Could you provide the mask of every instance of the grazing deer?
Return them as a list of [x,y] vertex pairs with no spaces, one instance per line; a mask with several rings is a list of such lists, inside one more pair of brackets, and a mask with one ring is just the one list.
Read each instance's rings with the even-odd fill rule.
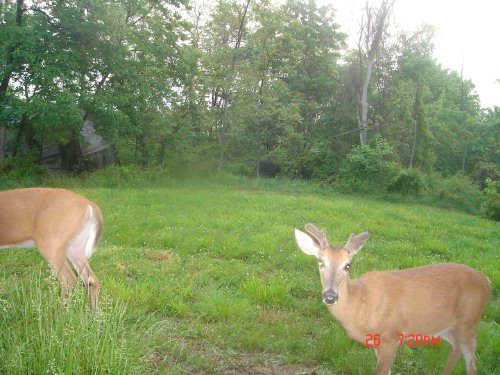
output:
[[[351,339],[374,348],[377,361],[375,374],[389,374],[402,338],[410,335],[423,337],[438,336],[452,345],[452,351],[442,374],[450,374],[461,353],[464,357],[468,375],[476,374],[475,352],[477,331],[481,317],[489,298],[490,286],[488,278],[478,271],[464,265],[450,263],[431,265],[397,271],[381,272],[369,272],[359,279],[351,280],[348,275],[352,259],[361,249],[369,236],[366,231],[358,235],[352,234],[344,247],[333,247],[329,245],[325,229],[320,230],[311,223],[305,226],[311,237],[296,228],[295,237],[298,247],[306,254],[314,256],[318,259],[323,301],[331,313],[342,325]],[[376,335],[376,342],[368,342]]]
[[77,282],[77,278],[67,260],[69,259],[77,273],[81,276],[85,285],[89,290],[90,300],[92,310],[96,310],[99,290],[99,282],[88,262],[101,236],[103,219],[98,206],[85,198],[70,191],[62,189],[38,188],[27,188],[0,192],[0,248],[29,247],[37,247],[39,251],[55,271],[61,285],[61,294],[64,299],[68,292]]

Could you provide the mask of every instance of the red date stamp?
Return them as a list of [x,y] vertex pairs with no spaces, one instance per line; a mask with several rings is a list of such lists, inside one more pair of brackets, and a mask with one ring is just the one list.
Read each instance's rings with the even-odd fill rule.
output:
[[[399,342],[399,346],[403,346],[405,344],[410,347],[433,346],[440,346],[440,336],[435,337],[433,336],[418,334],[408,334],[398,333]],[[367,334],[366,336],[365,345],[368,347],[376,347],[380,346],[381,342],[381,334]]]

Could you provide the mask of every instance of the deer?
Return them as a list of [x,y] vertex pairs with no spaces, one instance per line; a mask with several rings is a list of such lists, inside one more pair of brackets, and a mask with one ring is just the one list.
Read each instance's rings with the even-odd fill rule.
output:
[[311,236],[295,228],[295,240],[299,248],[306,254],[317,258],[322,288],[322,299],[329,311],[343,327],[350,339],[373,348],[376,356],[376,375],[389,374],[395,359],[397,350],[405,337],[413,336],[442,338],[451,345],[452,349],[443,372],[446,375],[451,373],[462,353],[464,358],[468,375],[475,375],[477,371],[475,357],[478,327],[484,310],[488,302],[490,291],[490,280],[482,273],[465,265],[453,263],[434,264],[413,268],[391,271],[369,272],[357,279],[350,279],[349,274],[353,257],[361,250],[369,236],[368,231],[357,235],[351,234],[346,244],[340,247],[331,246],[328,241],[326,228],[319,230],[315,225],[309,223],[304,226]]
[[[22,188],[0,192],[0,249],[9,248],[25,248],[36,247],[54,271],[59,281],[61,288],[61,298],[66,299],[70,290],[75,286],[79,275],[88,291],[92,311],[96,311],[98,302],[99,282],[89,264],[89,259],[94,252],[102,234],[103,218],[99,207],[93,202],[69,190],[50,188]],[[77,276],[68,262],[68,258],[77,274]]]

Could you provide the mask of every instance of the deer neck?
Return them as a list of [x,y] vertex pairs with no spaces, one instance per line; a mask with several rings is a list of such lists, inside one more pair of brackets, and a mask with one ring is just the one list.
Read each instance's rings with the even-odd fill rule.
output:
[[363,312],[359,308],[364,305],[362,303],[362,286],[358,280],[351,280],[347,275],[339,290],[339,297],[338,302],[334,305],[328,306],[328,308],[331,313],[342,325],[346,330],[349,336],[354,340],[364,342],[365,338],[364,331],[360,325],[359,314]]

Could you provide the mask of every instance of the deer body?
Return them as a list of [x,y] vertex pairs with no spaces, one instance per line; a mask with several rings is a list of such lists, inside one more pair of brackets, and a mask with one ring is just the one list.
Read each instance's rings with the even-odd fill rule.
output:
[[331,313],[342,324],[350,338],[365,345],[368,335],[379,335],[380,344],[373,347],[377,358],[376,374],[389,374],[400,342],[400,335],[416,334],[440,337],[450,343],[453,348],[443,373],[448,375],[454,367],[461,353],[464,357],[468,374],[476,374],[475,357],[477,331],[482,314],[488,301],[490,289],[489,280],[480,272],[464,265],[451,263],[431,265],[397,271],[381,272],[370,272],[355,280],[350,279],[348,273],[352,257],[360,251],[369,233],[363,233],[357,236],[352,235],[344,247],[332,248],[326,239],[326,230],[320,231],[310,223],[306,227],[315,239],[296,229],[296,240],[299,248],[309,255],[315,255],[320,262],[320,273],[323,289],[323,300]]
[[88,264],[88,260],[94,251],[101,235],[103,219],[100,210],[96,204],[79,195],[64,189],[34,188],[26,188],[0,192],[0,248],[29,247],[36,246],[41,254],[55,271],[61,284],[61,293],[64,298],[70,289],[76,284],[77,278],[68,262],[69,259],[77,273],[81,276],[85,284],[89,289],[90,299],[92,308],[96,310],[99,287],[98,279]]

